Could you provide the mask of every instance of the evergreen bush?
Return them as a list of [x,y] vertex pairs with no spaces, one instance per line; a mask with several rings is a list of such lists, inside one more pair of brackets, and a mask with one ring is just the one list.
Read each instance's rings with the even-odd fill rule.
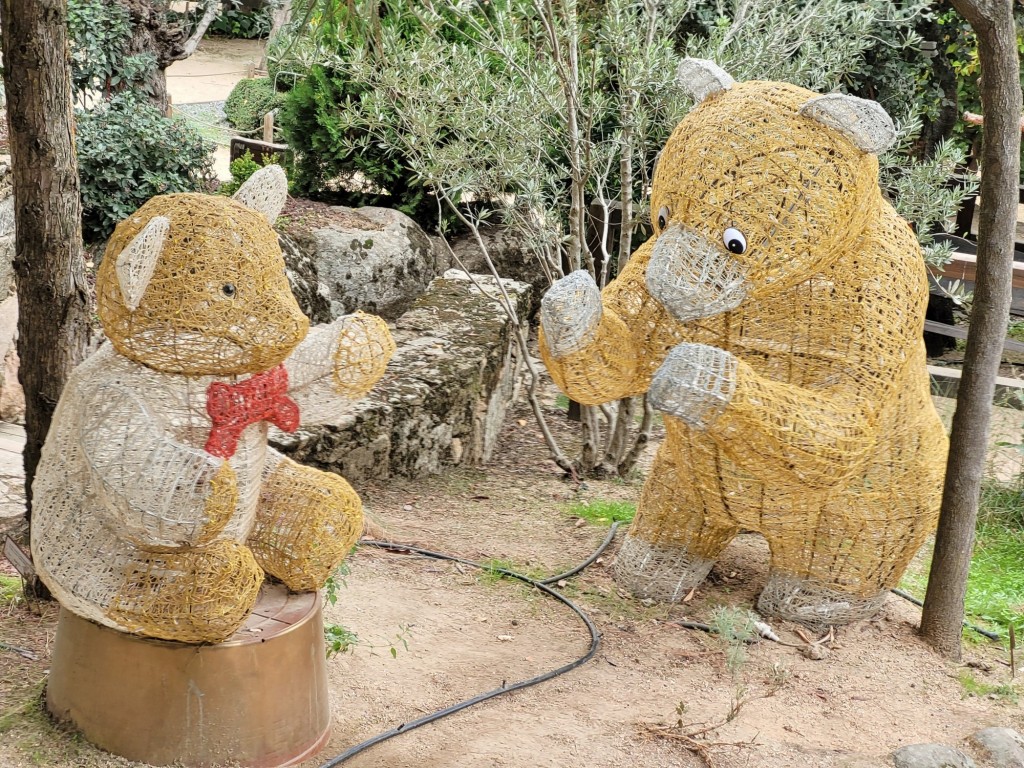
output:
[[279,122],[289,147],[294,153],[292,180],[296,193],[316,199],[328,195],[333,201],[350,206],[379,205],[396,208],[426,227],[437,225],[438,206],[404,154],[380,142],[371,131],[353,121],[351,112],[343,105],[359,102],[365,87],[342,73],[317,65],[289,92],[279,113]]
[[76,136],[83,209],[83,234],[87,240],[99,240],[109,236],[117,223],[131,214],[152,196],[167,193],[206,190],[213,181],[211,146],[194,128],[182,120],[166,118],[151,104],[129,92],[117,95],[90,110],[76,112],[77,130]]
[[240,132],[251,132],[259,129],[262,125],[264,116],[269,112],[281,106],[284,100],[283,96],[276,93],[271,78],[252,78],[239,81],[226,99],[224,108],[227,119]]

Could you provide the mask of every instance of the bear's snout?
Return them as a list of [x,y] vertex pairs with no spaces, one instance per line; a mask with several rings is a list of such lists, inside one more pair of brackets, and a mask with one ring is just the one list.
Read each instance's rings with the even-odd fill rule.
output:
[[721,246],[678,224],[672,224],[658,238],[653,249],[645,280],[649,293],[666,308],[672,316],[681,321],[716,315],[736,308],[746,297],[749,287],[746,277],[746,268]]

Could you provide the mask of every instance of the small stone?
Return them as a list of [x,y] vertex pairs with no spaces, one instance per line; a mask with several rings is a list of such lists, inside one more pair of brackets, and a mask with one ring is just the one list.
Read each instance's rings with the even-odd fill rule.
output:
[[404,505],[403,506],[403,510],[406,511],[412,511],[414,507],[410,504],[406,504]]
[[934,744],[914,744],[902,748],[893,753],[895,768],[976,768],[974,761],[962,752],[946,745]]
[[812,660],[822,660],[828,657],[830,652],[829,649],[819,644],[806,645],[802,650],[803,654],[808,658]]
[[986,752],[989,761],[994,768],[1024,768],[1024,737],[1013,729],[1002,727],[989,727],[972,735],[969,739]]
[[506,642],[510,642],[515,638],[511,635],[504,634],[506,635],[498,635],[497,638],[499,641]]

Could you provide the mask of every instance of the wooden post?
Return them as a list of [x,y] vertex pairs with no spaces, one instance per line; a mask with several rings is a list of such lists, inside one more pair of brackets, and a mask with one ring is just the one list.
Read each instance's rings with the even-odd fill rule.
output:
[[274,133],[275,111],[273,110],[264,115],[263,122],[263,141],[269,144],[274,142]]

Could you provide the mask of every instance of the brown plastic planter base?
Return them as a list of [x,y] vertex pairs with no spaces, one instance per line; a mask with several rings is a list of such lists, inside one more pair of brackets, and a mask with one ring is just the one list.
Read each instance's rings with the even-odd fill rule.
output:
[[108,751],[142,763],[208,768],[229,764],[258,768],[275,768],[296,764],[318,752],[329,738],[330,714],[320,600],[318,593],[289,594],[282,586],[263,586],[254,614],[232,638],[217,645],[193,645],[142,638],[118,632],[61,610],[47,689],[47,708],[59,719],[72,721],[89,741]]

